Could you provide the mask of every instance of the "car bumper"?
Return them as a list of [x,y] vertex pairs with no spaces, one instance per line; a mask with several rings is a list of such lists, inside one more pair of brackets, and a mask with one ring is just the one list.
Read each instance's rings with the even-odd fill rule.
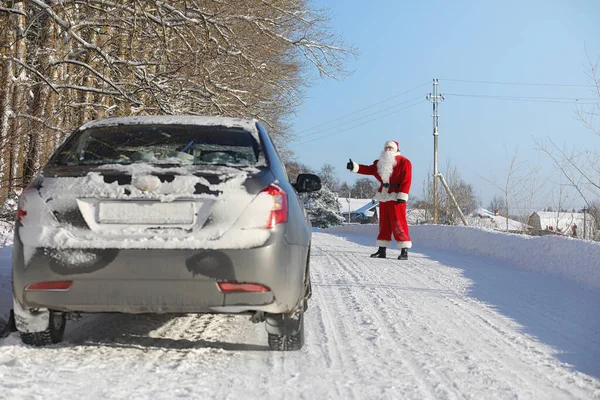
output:
[[[308,246],[292,245],[285,240],[285,225],[276,228],[268,241],[261,247],[237,250],[155,249],[63,249],[41,248],[35,249],[24,247],[16,230],[13,252],[13,289],[15,300],[22,309],[50,309],[59,311],[96,312],[151,313],[231,312],[262,311],[273,313],[284,313],[292,311],[299,303],[303,295],[303,286],[308,250]],[[234,282],[257,283],[269,288],[269,292],[224,292],[219,289],[218,282]],[[71,281],[70,289],[63,291],[34,291],[25,289],[34,282]]]

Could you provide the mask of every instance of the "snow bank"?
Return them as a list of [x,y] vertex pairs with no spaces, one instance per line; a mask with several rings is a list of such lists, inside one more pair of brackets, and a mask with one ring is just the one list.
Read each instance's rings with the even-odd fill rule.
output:
[[[536,237],[498,232],[471,227],[435,225],[419,225],[410,227],[410,233],[413,244],[413,250],[419,251],[420,248],[431,248],[461,252],[497,259],[525,269],[538,271],[556,275],[588,285],[595,287],[600,287],[600,243],[581,240],[558,236],[548,236]],[[378,229],[377,225],[353,225],[349,226],[336,226],[323,232],[344,236],[367,236],[373,239],[374,246]]]

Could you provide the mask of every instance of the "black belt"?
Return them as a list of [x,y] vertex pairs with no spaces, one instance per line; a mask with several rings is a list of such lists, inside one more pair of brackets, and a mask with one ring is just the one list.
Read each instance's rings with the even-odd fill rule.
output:
[[400,184],[393,184],[387,183],[383,183],[382,182],[381,187],[386,188],[400,188]]

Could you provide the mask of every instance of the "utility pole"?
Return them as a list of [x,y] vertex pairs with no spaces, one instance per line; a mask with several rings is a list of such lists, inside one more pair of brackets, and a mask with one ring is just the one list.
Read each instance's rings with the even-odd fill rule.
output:
[[351,203],[350,201],[351,191],[352,190],[348,189],[348,196],[347,200],[348,204],[348,224],[350,224],[351,220]]
[[583,211],[584,217],[583,235],[583,238],[585,241],[586,237],[586,227],[587,223],[586,218],[586,214],[588,210],[584,205]]
[[438,175],[438,121],[439,117],[438,110],[438,104],[445,99],[442,93],[438,93],[438,78],[433,78],[433,92],[426,95],[426,99],[432,102],[433,106],[433,112],[432,116],[433,120],[434,152],[434,160],[433,183],[433,191],[434,201],[433,208],[434,206],[433,214],[434,224],[438,224],[438,210],[439,206],[438,195],[438,181],[437,183]]

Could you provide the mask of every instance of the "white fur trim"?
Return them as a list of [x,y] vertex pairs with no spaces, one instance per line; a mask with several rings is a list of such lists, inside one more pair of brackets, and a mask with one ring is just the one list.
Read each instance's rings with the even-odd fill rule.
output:
[[376,200],[381,202],[392,201],[397,201],[400,197],[401,193],[396,192],[390,193],[388,193],[388,188],[384,188],[383,187],[382,192],[377,192],[374,198]]
[[376,240],[376,246],[381,247],[389,247],[391,245],[391,241]]
[[412,247],[412,243],[411,241],[407,241],[405,242],[398,242],[397,245],[399,249],[406,248],[410,248]]
[[398,162],[397,157],[393,152],[384,150],[381,153],[377,163],[377,171],[383,183],[389,183],[389,179],[393,173],[394,169]]
[[357,173],[359,169],[359,164],[355,163],[357,162],[352,161],[353,163],[353,167],[352,172],[353,172]]
[[384,148],[389,146],[393,148],[397,151],[399,150],[397,144],[393,141],[386,141],[384,145]]
[[408,200],[408,193],[406,193],[400,192],[398,195],[398,199],[406,201]]

